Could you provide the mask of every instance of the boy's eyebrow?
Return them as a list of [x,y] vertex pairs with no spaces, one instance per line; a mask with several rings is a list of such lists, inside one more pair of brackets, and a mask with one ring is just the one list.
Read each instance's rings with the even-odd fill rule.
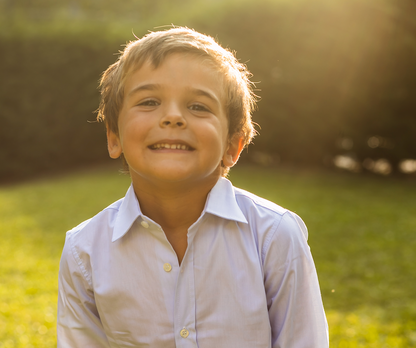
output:
[[190,92],[198,96],[204,96],[208,98],[217,104],[221,106],[221,100],[216,97],[215,94],[211,93],[208,91],[202,89],[196,88],[190,88]]

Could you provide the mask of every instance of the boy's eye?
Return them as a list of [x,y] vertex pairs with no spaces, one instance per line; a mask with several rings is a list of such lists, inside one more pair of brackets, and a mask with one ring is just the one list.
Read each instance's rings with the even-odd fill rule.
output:
[[145,106],[149,107],[158,106],[159,104],[160,103],[156,100],[152,99],[149,99],[142,101],[137,105],[141,106]]
[[210,110],[206,107],[204,105],[198,104],[194,104],[190,106],[189,109],[195,111],[206,112],[210,112]]

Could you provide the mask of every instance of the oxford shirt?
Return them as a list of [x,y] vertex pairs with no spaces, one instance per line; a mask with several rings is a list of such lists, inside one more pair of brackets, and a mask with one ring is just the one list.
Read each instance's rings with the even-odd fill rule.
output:
[[132,185],[125,197],[106,208],[94,217],[68,232],[61,260],[59,276],[58,322],[58,348],[120,347],[187,348],[268,348],[323,348],[328,347],[328,331],[316,271],[307,241],[307,230],[302,220],[295,214],[275,204],[232,186],[227,179],[221,178],[210,192],[201,216],[188,230],[186,252],[180,265],[173,249],[160,226],[142,213]]

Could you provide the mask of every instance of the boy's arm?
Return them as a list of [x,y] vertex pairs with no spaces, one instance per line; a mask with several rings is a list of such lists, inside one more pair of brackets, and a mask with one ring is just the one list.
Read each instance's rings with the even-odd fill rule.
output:
[[307,348],[324,348],[329,346],[328,329],[322,302],[316,270],[307,241],[307,230],[302,220],[295,214],[288,212],[283,215],[279,225],[267,244],[263,253],[264,267],[264,277],[272,335],[272,348],[286,347]]
[[59,280],[58,309],[57,332],[58,348],[72,348],[76,347],[95,348],[110,348],[109,344],[97,311],[91,284],[86,280],[89,276],[82,264],[80,259],[77,260],[71,249],[70,233],[68,232],[60,263]]

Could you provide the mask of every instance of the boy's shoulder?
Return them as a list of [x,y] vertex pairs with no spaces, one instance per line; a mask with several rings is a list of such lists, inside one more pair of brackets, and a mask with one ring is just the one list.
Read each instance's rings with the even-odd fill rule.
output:
[[273,202],[242,189],[234,187],[235,197],[237,203],[248,221],[249,224],[253,226],[259,223],[264,227],[269,225],[269,227],[262,230],[266,231],[275,230],[280,224],[287,228],[281,228],[280,236],[285,235],[291,238],[295,231],[299,231],[304,238],[308,239],[308,230],[302,219],[295,213]]
[[67,232],[67,238],[73,237],[84,238],[91,238],[96,233],[105,234],[109,234],[112,230],[113,225],[116,217],[119,211],[123,201],[126,197],[123,197],[108,206],[95,215],[91,218],[84,221]]
[[[235,196],[238,203],[244,201],[245,205],[250,204],[250,203],[254,206],[260,209],[264,209],[268,210],[272,214],[276,214],[281,216],[290,211],[273,202],[242,189],[234,187]],[[240,207],[241,209],[241,204]]]

